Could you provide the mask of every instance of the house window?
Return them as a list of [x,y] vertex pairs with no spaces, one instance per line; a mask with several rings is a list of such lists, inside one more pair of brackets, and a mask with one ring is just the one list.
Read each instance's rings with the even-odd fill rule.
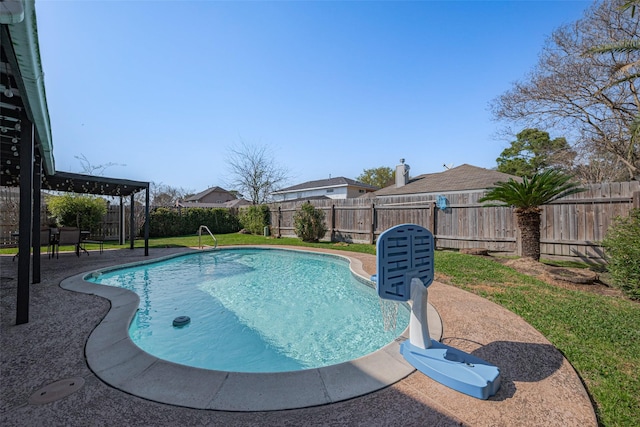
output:
[[365,190],[361,189],[359,189],[359,193],[365,193]]
[[333,193],[334,191],[334,189],[327,189],[326,192],[329,193]]

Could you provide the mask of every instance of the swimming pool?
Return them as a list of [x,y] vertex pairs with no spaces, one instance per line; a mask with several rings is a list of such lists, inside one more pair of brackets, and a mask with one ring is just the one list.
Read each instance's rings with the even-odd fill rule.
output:
[[[199,368],[239,372],[281,372],[317,368],[356,359],[380,349],[398,337],[408,325],[409,311],[405,306],[399,307],[396,328],[385,332],[376,291],[350,272],[348,260],[335,256],[288,250],[256,248],[237,248],[212,252],[196,253],[158,262],[104,272],[86,280],[99,284],[122,287],[138,294],[141,303],[129,329],[130,338],[143,350],[162,359]],[[177,328],[171,323],[177,316],[190,316],[191,323]]]
[[[161,403],[206,410],[237,411],[267,411],[302,408],[333,403],[368,394],[389,386],[411,374],[415,369],[400,355],[400,343],[409,337],[407,328],[402,335],[379,350],[356,359],[320,368],[271,373],[248,373],[196,368],[164,360],[145,352],[132,341],[129,334],[129,328],[141,303],[137,294],[122,288],[88,283],[87,278],[117,269],[162,261],[181,256],[186,252],[195,253],[196,250],[185,248],[156,248],[149,255],[148,260],[89,271],[66,278],[59,284],[62,289],[106,299],[109,303],[105,316],[87,338],[84,351],[87,365],[100,380],[111,387],[141,398]],[[349,268],[362,282],[367,282],[372,272],[365,269],[363,262],[374,256],[327,249],[278,247],[305,253],[326,253],[350,260]],[[441,319],[433,306],[428,304],[427,314],[431,339],[440,340],[443,332]],[[256,246],[260,248],[273,248],[270,246]],[[232,249],[226,246],[223,251]]]

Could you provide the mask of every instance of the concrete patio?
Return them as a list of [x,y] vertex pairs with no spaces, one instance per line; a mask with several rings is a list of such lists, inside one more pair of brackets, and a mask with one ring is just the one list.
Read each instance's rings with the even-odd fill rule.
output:
[[[436,282],[429,288],[429,300],[442,318],[443,342],[486,360],[501,368],[502,386],[498,393],[487,400],[479,400],[454,391],[415,371],[399,381],[381,390],[340,402],[299,409],[248,412],[195,409],[148,400],[126,393],[103,382],[88,366],[85,351],[86,341],[110,310],[110,301],[101,297],[62,289],[59,285],[64,278],[108,266],[146,260],[193,249],[151,249],[149,257],[144,257],[142,249],[113,250],[77,257],[72,253],[61,253],[59,259],[42,258],[42,282],[31,286],[30,323],[15,326],[17,263],[9,256],[0,256],[1,280],[1,305],[0,424],[4,426],[41,425],[100,426],[141,425],[218,425],[231,426],[276,425],[424,426],[430,425],[509,426],[596,426],[597,422],[590,400],[579,377],[564,357],[542,335],[516,315],[489,301],[459,289]],[[70,380],[66,385],[74,391],[65,397],[45,403],[36,392],[60,380]],[[369,275],[375,272],[375,258],[370,255],[347,253],[361,262],[364,274]],[[168,379],[162,386],[169,393],[179,393],[179,385]]]

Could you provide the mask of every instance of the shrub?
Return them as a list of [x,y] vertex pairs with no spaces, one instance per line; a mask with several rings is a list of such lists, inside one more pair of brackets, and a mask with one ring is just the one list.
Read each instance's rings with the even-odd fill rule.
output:
[[250,206],[241,208],[239,216],[242,227],[253,234],[262,235],[264,230],[264,227],[270,225],[270,213],[268,205],[252,205]]
[[106,200],[100,197],[71,194],[65,194],[58,196],[48,196],[46,200],[48,210],[60,225],[70,227],[78,227],[82,230],[93,232],[99,228],[107,211],[107,204]]
[[299,211],[296,211],[293,217],[294,221],[294,227],[296,235],[302,240],[306,242],[316,242],[325,235],[327,229],[324,223],[324,212],[319,209],[316,209],[310,202],[305,202]]
[[613,278],[614,284],[620,288],[629,298],[636,300],[640,300],[640,209],[633,209],[630,213],[628,217],[616,217],[607,232],[603,244],[608,264],[607,268]]

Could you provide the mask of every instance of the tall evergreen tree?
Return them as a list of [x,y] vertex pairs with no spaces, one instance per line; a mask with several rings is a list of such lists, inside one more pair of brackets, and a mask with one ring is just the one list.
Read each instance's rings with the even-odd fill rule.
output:
[[516,140],[512,142],[510,146],[504,150],[496,160],[498,165],[497,170],[501,172],[523,177],[530,177],[549,168],[554,168],[569,171],[577,154],[572,150],[564,137],[559,137],[552,140],[548,132],[537,129],[525,129],[516,135]]

